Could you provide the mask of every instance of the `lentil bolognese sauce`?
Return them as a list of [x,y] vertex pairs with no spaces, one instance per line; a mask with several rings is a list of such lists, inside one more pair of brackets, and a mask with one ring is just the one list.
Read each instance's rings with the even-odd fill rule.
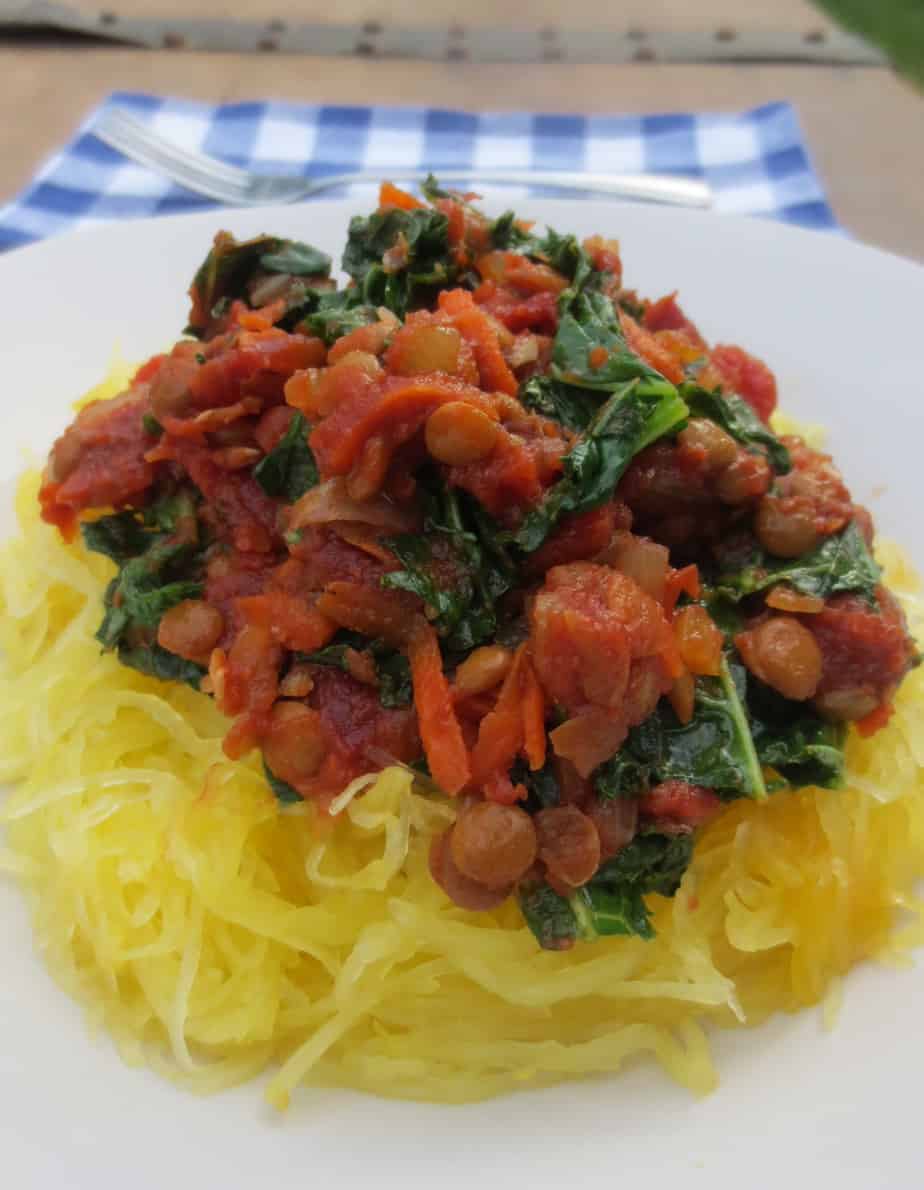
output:
[[85,407],[51,450],[40,493],[43,518],[116,562],[97,637],[129,667],[201,690],[232,720],[223,748],[232,759],[260,749],[269,785],[283,803],[309,798],[324,809],[355,777],[396,764],[411,768],[420,787],[456,799],[456,821],[431,844],[431,876],[459,907],[483,911],[515,895],[540,945],[554,950],[607,934],[652,935],[646,893],[673,894],[690,859],[696,830],[735,798],[762,799],[784,787],[839,785],[847,726],[869,735],[887,722],[894,692],[919,655],[871,554],[873,526],[828,456],[770,428],[778,397],[772,371],[740,347],[708,344],[671,294],[651,302],[624,287],[617,242],[537,233],[509,213],[491,222],[464,196],[428,183],[425,203],[386,183],[376,213],[353,219],[342,263],[350,284],[336,288],[329,258],[308,245],[265,235],[242,244],[221,232],[192,283],[188,336],[141,367],[123,395]]

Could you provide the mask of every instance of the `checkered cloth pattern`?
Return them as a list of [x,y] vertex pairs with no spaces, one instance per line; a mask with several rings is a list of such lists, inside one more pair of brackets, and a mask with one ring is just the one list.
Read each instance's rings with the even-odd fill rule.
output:
[[[121,106],[187,148],[198,149],[243,168],[316,177],[358,170],[430,169],[436,174],[450,166],[555,170],[571,178],[583,171],[668,173],[704,179],[713,187],[718,211],[766,216],[812,228],[837,231],[837,225],[810,160],[794,109],[788,103],[772,103],[740,113],[687,113],[634,116],[593,116],[507,112],[478,114],[441,109],[296,105],[270,102],[209,105],[142,94],[116,92],[87,117],[71,141],[47,161],[24,192],[0,210],[0,250],[12,248],[83,225],[203,209],[219,206],[126,159],[94,136],[93,124],[108,107]],[[532,192],[509,188],[511,200]]]

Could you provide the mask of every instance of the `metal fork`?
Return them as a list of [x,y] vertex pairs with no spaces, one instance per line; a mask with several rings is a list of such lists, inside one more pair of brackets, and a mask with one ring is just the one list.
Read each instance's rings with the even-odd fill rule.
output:
[[[422,181],[429,175],[423,170],[400,169],[354,172],[311,179],[260,174],[236,168],[203,153],[189,150],[158,134],[124,110],[115,108],[106,111],[91,128],[96,136],[131,159],[173,179],[178,184],[229,205],[246,206],[295,202],[334,188],[358,182],[378,182],[386,178],[395,181]],[[683,206],[710,207],[714,198],[708,185],[702,181],[666,175],[578,173],[568,175],[558,172],[524,170],[488,170],[475,167],[453,167],[440,169],[441,177],[453,180],[471,180],[483,183],[539,186],[570,191],[581,191]]]

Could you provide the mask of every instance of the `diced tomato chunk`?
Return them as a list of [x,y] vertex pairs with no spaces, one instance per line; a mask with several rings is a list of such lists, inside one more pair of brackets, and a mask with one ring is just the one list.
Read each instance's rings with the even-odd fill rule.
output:
[[590,560],[603,551],[610,542],[615,528],[624,526],[626,520],[624,507],[608,504],[595,509],[563,518],[554,533],[541,547],[528,557],[528,568],[531,574],[540,574],[553,567],[577,561]]
[[449,480],[452,485],[468,491],[495,517],[509,522],[518,511],[532,507],[542,499],[543,488],[535,455],[527,443],[503,430],[498,435],[490,457],[478,462],[454,466],[449,469]]
[[157,469],[145,458],[152,442],[142,420],[150,408],[146,390],[131,390],[110,400],[96,402],[82,409],[73,423],[56,442],[50,454],[39,496],[43,519],[57,526],[68,539],[73,535],[78,513],[88,509],[116,506],[141,498],[154,481]]
[[738,346],[718,345],[710,352],[710,366],[719,374],[719,378],[726,388],[744,398],[764,421],[768,421],[777,405],[777,388],[774,374],[764,362]]
[[[822,654],[822,675],[817,694],[824,696],[835,692],[868,690],[877,702],[889,701],[893,691],[912,664],[915,654],[900,605],[883,586],[877,589],[877,606],[871,606],[860,596],[848,594],[833,596],[820,613],[800,617],[803,623],[813,634]],[[870,725],[879,721],[871,718]]]
[[303,599],[287,593],[271,591],[266,593],[245,597],[238,601],[238,605],[247,622],[269,628],[272,638],[289,649],[304,652],[312,652],[323,647],[335,633],[338,626]]
[[476,303],[510,331],[516,333],[528,331],[554,336],[558,321],[557,299],[554,293],[547,291],[536,292],[524,298],[505,288],[490,282],[480,286],[474,295]]
[[652,332],[669,331],[683,331],[693,344],[704,346],[706,345],[694,323],[689,320],[676,301],[676,291],[648,304],[645,310],[643,321],[645,329]]
[[453,795],[461,791],[471,778],[469,758],[455,710],[449,685],[443,671],[439,644],[434,630],[421,618],[410,637],[408,650],[414,689],[414,699],[422,739],[430,770],[436,783],[448,794]]
[[181,465],[205,498],[206,504],[202,514],[217,537],[244,552],[267,553],[273,548],[278,539],[276,506],[251,474],[227,471],[216,464],[208,448],[188,440],[175,439],[164,445],[162,457],[171,459]]
[[[586,562],[552,568],[545,577],[545,584],[532,601],[528,615],[537,673],[551,701],[578,718],[590,711],[606,717],[617,726],[611,735],[615,749],[628,728],[643,721],[653,710],[660,696],[668,691],[680,667],[671,629],[660,605],[629,578],[602,565]],[[579,730],[566,724],[557,730],[559,742]]]
[[339,757],[339,772],[330,765],[327,778],[334,776],[341,782],[333,787],[333,792],[340,792],[347,782],[357,776],[396,761],[407,764],[420,756],[420,739],[413,707],[387,708],[382,706],[378,690],[340,671],[317,665],[314,669],[314,686],[309,701],[317,710],[325,727],[329,747],[334,756]]

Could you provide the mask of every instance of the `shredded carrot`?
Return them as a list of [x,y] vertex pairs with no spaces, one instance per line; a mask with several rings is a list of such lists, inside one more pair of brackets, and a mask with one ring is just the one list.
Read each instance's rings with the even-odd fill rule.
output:
[[471,773],[469,758],[453,703],[449,685],[443,671],[441,652],[436,634],[432,627],[421,618],[416,624],[410,636],[408,649],[415,703],[423,746],[431,773],[436,783],[448,794],[455,795],[470,781]]
[[676,605],[681,593],[685,593],[692,599],[698,599],[701,589],[698,568],[694,563],[680,569],[670,568],[665,583],[665,589],[662,603],[666,613],[670,615]]
[[259,332],[273,328],[275,323],[281,319],[286,311],[286,302],[284,298],[280,298],[275,301],[263,307],[256,309],[242,309],[237,312],[237,322],[244,330]]
[[[529,656],[524,650],[520,678],[523,719],[524,750],[530,769],[534,771],[542,768],[545,762],[547,742],[545,724],[545,702],[543,693]],[[525,650],[525,645],[520,647]]]
[[502,685],[494,708],[481,718],[477,741],[472,753],[472,767],[474,779],[483,789],[489,800],[514,801],[520,795],[511,793],[510,783],[497,780],[500,774],[505,774],[518,754],[524,754],[532,770],[542,768],[546,757],[545,711],[544,696],[527,651],[528,646],[524,643],[518,649]]
[[518,384],[502,353],[497,334],[487,316],[475,304],[470,292],[459,289],[441,292],[439,296],[439,308],[450,315],[453,324],[473,349],[483,386],[486,390],[515,395],[518,389]]
[[655,338],[653,334],[642,327],[629,315],[620,310],[619,317],[629,348],[669,380],[678,384],[682,382],[684,377],[683,369],[670,352]]
[[468,261],[469,257],[465,240],[465,217],[463,207],[457,202],[450,200],[446,200],[440,204],[440,208],[447,217],[448,221],[447,236],[457,264],[464,266]]
[[409,193],[399,188],[389,181],[385,181],[380,185],[379,200],[379,209],[397,208],[404,210],[411,210],[424,208],[425,204]]
[[520,675],[524,650],[522,645],[518,650],[502,685],[494,709],[482,719],[479,727],[478,738],[472,753],[472,768],[475,781],[483,786],[495,773],[509,769],[524,741],[524,718],[521,702]]

